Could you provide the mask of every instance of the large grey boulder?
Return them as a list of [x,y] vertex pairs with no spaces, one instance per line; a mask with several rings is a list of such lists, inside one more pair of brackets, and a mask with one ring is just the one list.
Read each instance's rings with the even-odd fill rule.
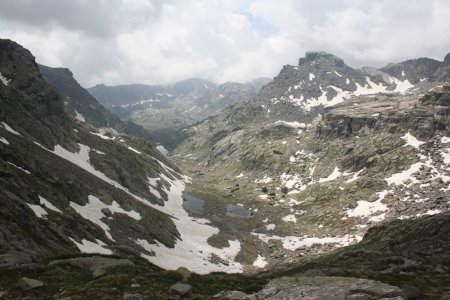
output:
[[38,280],[32,279],[25,277],[23,277],[17,282],[16,287],[22,290],[22,291],[26,291],[43,287],[44,285],[44,283]]

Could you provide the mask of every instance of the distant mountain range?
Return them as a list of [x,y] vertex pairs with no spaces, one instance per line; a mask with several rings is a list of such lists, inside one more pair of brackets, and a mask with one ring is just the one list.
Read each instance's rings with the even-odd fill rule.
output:
[[229,82],[219,85],[213,83],[209,81],[197,78],[192,78],[166,86],[154,86],[137,84],[120,86],[112,86],[98,85],[88,89],[89,92],[112,112],[125,119],[130,120],[146,128],[157,142],[163,143],[166,147],[171,148],[181,139],[183,134],[181,130],[218,112],[227,106],[245,101],[255,95],[263,85],[271,80],[266,78],[260,78],[244,84],[233,82]]

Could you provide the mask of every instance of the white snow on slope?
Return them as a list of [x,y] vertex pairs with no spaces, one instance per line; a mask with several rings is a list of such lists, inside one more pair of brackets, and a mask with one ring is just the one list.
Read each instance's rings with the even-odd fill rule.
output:
[[21,136],[21,134],[13,129],[7,124],[4,122],[1,123],[5,129],[9,132],[19,136]]
[[46,218],[47,212],[46,210],[39,205],[26,203],[32,210],[37,217],[40,218]]
[[264,268],[267,264],[267,262],[264,257],[259,254],[258,253],[257,259],[253,262],[253,266],[260,268]]
[[[183,180],[169,178],[165,175],[161,173],[161,178],[170,183],[170,190],[165,190],[168,196],[168,200],[163,207],[154,207],[161,211],[173,216],[173,220],[181,236],[181,240],[177,240],[174,248],[168,248],[159,242],[150,245],[147,241],[138,239],[136,242],[147,250],[156,252],[156,256],[141,255],[151,262],[165,269],[174,270],[181,266],[183,266],[196,273],[204,274],[216,271],[221,271],[231,273],[242,272],[242,264],[234,262],[234,259],[240,250],[240,242],[237,240],[229,241],[230,246],[219,249],[211,246],[207,243],[207,239],[219,231],[217,228],[207,225],[210,220],[190,217],[186,211],[182,206],[183,202],[182,195],[185,185]],[[211,263],[209,260],[210,254],[215,254],[229,262],[229,266]]]
[[100,133],[94,132],[90,132],[90,133],[99,137],[106,140],[114,140],[115,138],[116,137],[111,137],[104,135]]
[[81,122],[85,122],[85,120],[84,116],[77,111],[75,109],[75,114],[76,114],[75,118]]
[[303,128],[303,129],[307,127],[308,126],[304,123],[296,122],[298,121],[291,122],[279,120],[275,122],[275,125],[283,125],[295,128]]
[[9,143],[5,138],[1,137],[0,138],[0,142],[5,143],[3,144],[9,145]]
[[362,236],[352,235],[346,235],[339,237],[306,237],[288,236],[282,237],[274,235],[269,235],[258,233],[253,233],[251,234],[257,236],[263,242],[267,243],[271,240],[278,240],[282,241],[283,248],[294,251],[295,250],[302,247],[310,247],[315,244],[334,244],[338,247],[346,246],[355,241],[360,241],[362,238]]
[[293,214],[289,214],[291,215],[287,215],[281,219],[285,222],[292,222],[296,223],[297,221],[297,219],[295,215]]
[[328,177],[324,178],[320,178],[318,182],[321,183],[325,182],[332,181],[340,177],[343,174],[339,171],[338,167],[335,167],[335,168],[331,174]]
[[159,145],[155,147],[157,148],[156,149],[161,153],[164,155],[168,155],[169,153],[169,152],[163,145]]
[[83,239],[81,243],[79,243],[75,240],[72,238],[69,239],[74,243],[82,253],[97,253],[101,254],[110,255],[113,253],[110,249],[104,248],[106,244],[100,240],[96,239],[96,243]]
[[5,78],[1,72],[0,75],[0,81],[6,86],[8,86],[11,80],[6,78],[6,76]]
[[114,241],[109,231],[109,226],[102,221],[102,219],[107,217],[102,211],[102,209],[107,208],[113,213],[121,213],[125,214],[134,219],[138,221],[141,219],[141,215],[139,213],[132,210],[126,211],[114,200],[111,205],[106,204],[96,197],[89,194],[88,199],[89,201],[83,206],[73,202],[70,202],[70,206],[79,214],[84,218],[96,224],[103,229],[106,235],[110,240]]
[[404,146],[409,146],[407,145],[414,147],[414,148],[419,149],[420,146],[426,142],[419,141],[418,139],[413,136],[408,132],[404,136],[400,137],[407,142],[406,143]]
[[401,172],[393,174],[393,175],[387,178],[385,178],[385,180],[390,186],[390,184],[399,185],[404,183],[409,180],[411,180],[410,184],[418,182],[416,178],[411,175],[417,172],[418,172],[423,164],[423,163],[419,162],[411,165],[410,168]]
[[40,204],[49,209],[59,213],[62,213],[62,211],[60,210],[51,203],[46,199],[39,195]]
[[312,81],[315,77],[315,75],[311,73],[309,73],[309,81]]
[[29,175],[31,174],[31,172],[19,166],[18,166],[15,164],[11,162],[7,161],[7,163],[20,170]]
[[360,175],[364,170],[364,168],[360,170],[356,172],[355,172],[351,178],[345,181],[346,183],[350,183],[357,180],[360,176]]
[[141,154],[142,152],[136,149],[129,146],[127,148],[132,151],[138,154]]
[[[175,224],[181,236],[181,240],[177,240],[174,248],[168,248],[161,244],[150,244],[146,240],[138,239],[135,241],[150,251],[154,251],[156,256],[141,255],[149,261],[163,268],[170,269],[176,269],[182,266],[200,274],[204,274],[216,271],[221,271],[231,273],[242,272],[242,265],[238,263],[234,262],[234,258],[240,250],[240,241],[229,241],[230,247],[219,249],[211,246],[207,243],[207,239],[218,232],[217,228],[207,225],[210,221],[206,219],[198,219],[190,217],[186,211],[182,206],[183,202],[182,193],[185,187],[185,182],[189,178],[177,179],[172,179],[161,173],[160,178],[167,181],[171,186],[169,190],[165,190],[168,195],[168,199],[163,206],[156,205],[145,199],[131,193],[124,187],[93,167],[89,161],[89,155],[90,147],[79,143],[80,151],[77,153],[73,153],[58,145],[55,148],[52,152],[61,157],[73,163],[108,183],[126,192],[138,201],[174,217],[173,221]],[[229,265],[217,265],[209,262],[207,258],[213,253],[224,259],[229,261]],[[153,157],[168,174],[177,174],[174,170]]]
[[[368,217],[374,215],[379,215],[384,212],[388,210],[387,206],[381,202],[389,192],[385,190],[377,193],[379,197],[376,201],[372,202],[364,201],[366,200],[361,200],[357,202],[357,207],[353,209],[347,210],[347,217]],[[371,221],[380,221],[385,218],[383,214],[381,218],[371,219]]]
[[[354,91],[348,91],[335,86],[329,86],[325,87],[319,86],[322,94],[320,96],[306,99],[301,94],[300,98],[296,98],[292,95],[289,96],[289,101],[298,106],[302,106],[306,111],[310,111],[314,107],[322,106],[327,107],[335,105],[355,96],[366,95],[371,95],[381,93],[393,93],[406,94],[408,90],[414,86],[406,79],[403,81],[390,76],[390,83],[396,86],[394,90],[388,90],[388,86],[381,83],[376,83],[369,78],[371,77],[366,77],[364,85],[361,85],[357,82],[355,82],[357,89]],[[332,98],[328,100],[328,89],[333,89],[337,94]],[[347,86],[350,82],[347,78]],[[310,81],[311,79],[311,74],[310,75]]]

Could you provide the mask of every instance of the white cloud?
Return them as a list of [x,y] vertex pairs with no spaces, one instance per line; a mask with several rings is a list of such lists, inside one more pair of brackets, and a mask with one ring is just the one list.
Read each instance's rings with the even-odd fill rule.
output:
[[253,0],[221,0],[217,1],[197,0],[173,0],[165,1],[131,0],[90,1],[78,0],[67,1],[55,0],[30,1],[24,0],[0,0],[0,37],[12,39],[30,49],[40,63],[70,68],[85,87],[99,83],[114,84],[141,83],[154,84],[172,82],[190,77],[200,77],[220,82],[231,80],[238,81],[247,81],[259,76],[275,76],[284,63],[295,64],[306,50],[325,50],[341,57],[352,66],[371,65],[380,66],[390,62],[425,56],[440,59],[450,50],[450,38],[447,34],[450,22],[446,15],[450,8],[450,2],[443,0],[422,1],[418,0],[376,1],[344,0],[339,1]]

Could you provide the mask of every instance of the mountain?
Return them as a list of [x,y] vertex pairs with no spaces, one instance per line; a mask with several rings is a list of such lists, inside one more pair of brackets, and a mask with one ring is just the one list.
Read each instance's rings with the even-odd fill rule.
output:
[[[446,62],[435,62],[431,60],[408,61],[399,65],[405,69],[405,75],[394,70],[399,67],[392,66],[386,72],[372,68],[357,70],[346,66],[342,60],[332,55],[321,52],[310,52],[299,60],[299,66],[287,66],[250,101],[232,106],[186,130],[187,138],[173,150],[172,156],[178,165],[198,183],[195,189],[205,186],[217,191],[209,195],[204,195],[210,206],[238,205],[250,213],[249,220],[237,223],[239,235],[248,234],[242,243],[248,260],[271,269],[288,265],[305,257],[328,252],[363,240],[369,228],[399,220],[416,220],[423,216],[436,215],[449,211],[447,186],[450,182],[448,167],[449,118],[450,108],[448,82],[443,81]],[[406,76],[421,76],[414,84]],[[229,226],[229,234],[236,234],[233,227]]]
[[[189,179],[148,141],[119,133],[109,128],[96,129],[73,118],[71,111],[67,114],[64,108],[66,97],[59,94],[43,77],[31,53],[19,45],[9,40],[0,40],[0,72],[1,76],[0,93],[0,198],[2,202],[0,213],[0,260],[3,267],[34,263],[42,263],[53,257],[86,253],[126,255],[141,257],[169,269],[192,265],[192,270],[198,269],[199,274],[218,270],[236,272],[242,269],[241,263],[234,262],[234,257],[239,250],[239,242],[230,238],[229,247],[215,248],[206,242],[218,229],[190,216],[183,207],[183,191]],[[82,111],[83,105],[95,102],[81,102],[81,95],[86,95],[77,85],[72,89],[73,79],[65,70],[56,70],[65,73],[57,82],[67,82],[67,93],[72,99],[71,105]],[[202,252],[192,252],[202,246]],[[93,111],[103,111],[97,106]],[[227,261],[226,265],[216,261]],[[85,96],[86,101],[93,99]]]
[[262,85],[270,81],[263,77],[246,84],[231,82],[217,85],[209,81],[197,78],[192,78],[166,86],[131,85],[121,86],[113,86],[97,85],[87,90],[110,110],[123,118],[128,119],[146,128],[156,141],[171,149],[185,137],[181,130],[218,112],[227,106],[245,101],[255,95]]
[[150,140],[150,135],[144,128],[131,122],[125,122],[105,109],[102,105],[84,89],[80,86],[78,82],[73,78],[73,74],[68,69],[62,68],[53,68],[42,65],[38,65],[41,73],[46,81],[47,81],[65,98],[64,105],[66,112],[73,116],[81,122],[87,122],[98,128],[108,127],[118,131],[118,132],[131,135],[145,139]]
[[[237,104],[188,128],[186,140],[175,149],[170,157],[162,155],[151,142],[101,125],[97,128],[76,118],[83,106],[93,105],[92,111],[84,111],[86,121],[91,113],[102,111],[82,90],[65,70],[46,70],[55,75],[53,87],[43,76],[31,53],[9,39],[0,42],[0,299],[213,299],[445,299],[449,297],[450,205],[450,85],[445,81],[448,62],[411,61],[415,68],[403,63],[405,74],[392,64],[384,71],[371,68],[353,70],[336,57],[325,53],[310,53],[288,72],[278,76],[248,102]],[[208,100],[218,93],[198,79],[182,83],[178,88],[211,93]],[[290,99],[289,88],[294,80],[291,76],[323,79],[307,84]],[[313,105],[315,88],[331,94],[318,105]],[[336,99],[338,86],[350,96]],[[421,79],[412,84],[414,75]]]

